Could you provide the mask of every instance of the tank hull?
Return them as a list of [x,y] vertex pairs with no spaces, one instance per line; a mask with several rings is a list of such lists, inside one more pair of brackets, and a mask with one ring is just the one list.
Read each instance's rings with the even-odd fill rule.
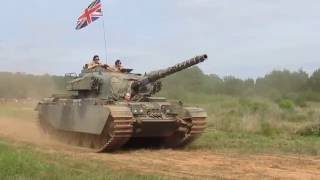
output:
[[189,143],[198,137],[202,133],[205,128],[207,115],[205,111],[199,108],[184,108],[181,104],[164,101],[160,102],[111,102],[103,100],[89,99],[74,99],[48,98],[40,102],[36,108],[39,114],[40,127],[47,133],[66,142],[80,146],[84,146],[92,148],[97,152],[111,152],[119,149],[132,139],[151,138],[156,138],[160,140],[160,146],[170,148],[181,147]]

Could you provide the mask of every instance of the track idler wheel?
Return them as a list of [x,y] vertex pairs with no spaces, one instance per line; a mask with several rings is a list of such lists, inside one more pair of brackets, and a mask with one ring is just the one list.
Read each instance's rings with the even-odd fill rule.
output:
[[189,144],[198,138],[202,133],[206,127],[206,119],[207,115],[205,111],[199,108],[186,108],[187,114],[190,117],[184,118],[183,117],[182,122],[180,126],[176,132],[175,132],[170,136],[165,138],[163,143],[164,147],[171,148],[176,148],[183,147],[188,144]]

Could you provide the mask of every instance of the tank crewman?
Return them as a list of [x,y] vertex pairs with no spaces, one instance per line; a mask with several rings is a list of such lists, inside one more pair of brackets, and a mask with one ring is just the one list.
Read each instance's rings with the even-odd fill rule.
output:
[[121,60],[120,61],[119,59],[115,61],[115,66],[114,67],[115,71],[120,72],[121,72],[122,68],[123,69],[122,65]]
[[89,63],[87,68],[90,69],[92,69],[96,67],[101,65],[100,61],[99,63],[100,59],[98,55],[94,55],[93,60],[92,58],[92,62]]

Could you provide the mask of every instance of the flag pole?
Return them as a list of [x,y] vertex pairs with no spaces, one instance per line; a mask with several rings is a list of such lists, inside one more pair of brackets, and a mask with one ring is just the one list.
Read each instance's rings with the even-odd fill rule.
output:
[[103,23],[102,27],[103,26],[104,43],[105,55],[106,60],[105,58],[105,60],[107,65],[107,56],[108,58],[107,53],[107,45],[106,36],[105,25],[104,18],[102,19],[103,21],[102,25]]
[[[106,59],[105,60],[107,65],[107,60],[108,60],[107,56],[108,58],[107,54],[108,56],[107,51],[107,44],[106,35],[105,24],[104,9],[102,9],[102,17],[103,15],[102,20],[103,34],[104,38],[104,42],[105,56]],[[103,7],[103,3],[101,2],[102,7]]]

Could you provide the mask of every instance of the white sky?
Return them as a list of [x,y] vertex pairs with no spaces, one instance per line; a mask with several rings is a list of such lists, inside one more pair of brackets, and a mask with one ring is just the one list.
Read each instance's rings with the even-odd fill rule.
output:
[[[209,54],[209,60],[200,66],[205,73],[223,76],[232,75],[243,78],[262,76],[274,69],[284,69],[297,70],[301,68],[310,73],[320,67],[320,56],[319,52],[320,42],[320,1],[314,0],[187,0],[104,0],[104,18],[107,36],[107,51],[109,63],[113,63],[115,59],[120,58],[126,66],[133,68],[138,72],[150,71],[169,66],[196,55],[205,53]],[[79,72],[83,64],[87,62],[95,54],[105,57],[102,28],[102,18],[82,31],[74,31],[76,19],[90,2],[89,0],[66,1],[58,0],[29,0],[20,2],[14,1],[3,1],[0,14],[3,19],[0,29],[0,71],[16,71],[39,74],[45,73],[56,74],[63,74],[67,72]]]

